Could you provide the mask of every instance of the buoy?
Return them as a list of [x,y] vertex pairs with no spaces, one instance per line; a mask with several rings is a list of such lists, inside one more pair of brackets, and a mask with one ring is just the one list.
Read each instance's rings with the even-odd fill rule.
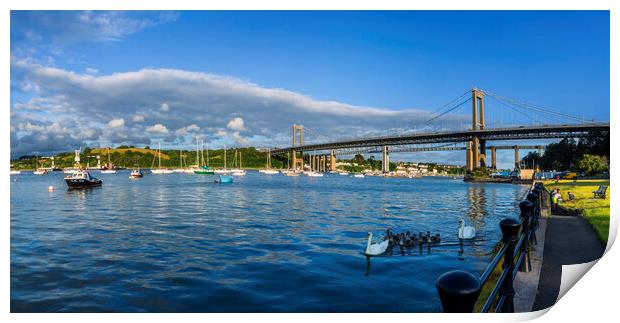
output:
[[54,189],[54,187],[53,186],[49,186],[48,189],[48,191],[53,191]]

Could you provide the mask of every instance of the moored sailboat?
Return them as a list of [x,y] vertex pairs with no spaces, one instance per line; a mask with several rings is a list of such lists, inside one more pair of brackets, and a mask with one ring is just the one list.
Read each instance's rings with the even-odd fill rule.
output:
[[173,171],[169,169],[161,167],[161,150],[160,143],[158,143],[157,157],[158,159],[158,168],[156,169],[151,169],[151,173],[154,174],[168,174],[173,173]]
[[113,174],[117,173],[117,170],[113,167],[115,166],[111,163],[110,154],[110,149],[109,147],[107,148],[108,162],[106,166],[104,170],[103,168],[100,172],[104,174]]

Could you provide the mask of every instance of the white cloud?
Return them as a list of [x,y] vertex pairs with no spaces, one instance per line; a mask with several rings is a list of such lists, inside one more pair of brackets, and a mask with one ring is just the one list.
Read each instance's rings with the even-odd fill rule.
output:
[[166,103],[162,103],[160,109],[160,110],[165,112],[169,111],[170,108],[168,104]]
[[113,119],[108,122],[108,127],[111,128],[119,128],[124,126],[125,124],[125,122],[123,118],[116,118],[118,119]]
[[[169,135],[166,140],[174,141],[189,133],[217,137],[220,143],[233,142],[262,146],[289,146],[291,133],[290,127],[293,123],[302,124],[308,129],[304,139],[309,143],[333,139],[407,132],[412,130],[423,131],[430,112],[423,110],[395,110],[351,105],[332,101],[320,101],[301,94],[281,89],[266,88],[240,79],[206,73],[172,69],[149,69],[105,75],[82,74],[57,68],[41,66],[27,61],[12,59],[11,64],[12,84],[18,87],[26,83],[39,90],[29,92],[33,98],[25,102],[17,102],[11,106],[11,123],[12,127],[34,113],[53,111],[52,119],[87,120],[84,128],[103,127],[113,119],[132,120],[119,131],[98,131],[96,140],[104,142],[136,144],[149,141],[150,134]],[[469,115],[451,117],[443,122],[448,128],[451,122],[456,126],[466,125]],[[161,107],[174,101],[173,113],[163,113]],[[14,137],[18,142],[23,135],[16,126]],[[34,125],[40,123],[37,118],[28,118],[29,122]],[[74,137],[79,139],[79,127],[70,131],[75,131]],[[314,134],[323,134],[321,138]],[[149,121],[149,126],[143,123]]]
[[132,121],[135,122],[143,122],[145,119],[146,118],[142,115],[140,114],[136,114],[132,116]]
[[146,128],[146,132],[147,132],[155,134],[168,134],[169,130],[168,131],[167,127],[161,124],[156,124],[152,126]]
[[194,124],[191,124],[191,125],[184,127],[180,128],[175,131],[175,135],[180,136],[185,136],[189,133],[195,133],[200,130],[200,127]]
[[98,73],[99,71],[97,69],[89,67],[88,67],[86,68],[85,69],[85,73],[88,74],[93,75]]
[[242,131],[246,130],[244,126],[244,122],[242,118],[238,117],[236,117],[228,122],[227,127],[228,128],[234,131]]

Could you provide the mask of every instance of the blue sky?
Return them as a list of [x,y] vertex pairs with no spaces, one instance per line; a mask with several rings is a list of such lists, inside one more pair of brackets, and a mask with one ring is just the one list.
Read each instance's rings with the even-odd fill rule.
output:
[[[166,147],[189,146],[194,135],[206,136],[213,145],[286,145],[290,141],[290,124],[302,123],[319,135],[315,140],[399,132],[424,128],[429,113],[474,86],[509,97],[589,119],[609,120],[609,16],[607,12],[582,11],[506,12],[201,12],[15,12],[11,13],[11,128],[12,148],[16,154],[68,150],[79,144],[104,145],[126,143],[140,145],[161,141]],[[502,110],[488,105],[501,118],[513,118]],[[443,153],[448,159],[462,160],[460,154]],[[454,112],[468,114],[465,107]]]

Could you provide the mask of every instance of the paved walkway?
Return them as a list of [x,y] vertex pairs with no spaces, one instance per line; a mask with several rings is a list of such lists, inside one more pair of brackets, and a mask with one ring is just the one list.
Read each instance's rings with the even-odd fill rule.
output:
[[547,222],[541,274],[538,285],[538,289],[532,310],[536,311],[544,309],[554,305],[558,297],[561,283],[562,265],[578,264],[583,263],[590,262],[599,258],[603,255],[605,247],[598,238],[591,226],[582,216],[562,216],[552,215],[547,218]]

